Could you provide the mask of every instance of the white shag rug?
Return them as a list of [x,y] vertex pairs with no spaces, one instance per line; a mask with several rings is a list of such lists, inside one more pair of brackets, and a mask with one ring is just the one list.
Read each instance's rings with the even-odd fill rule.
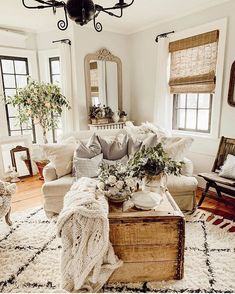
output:
[[[12,215],[13,225],[10,229],[4,222],[0,220],[0,292],[56,292],[60,287],[60,240],[56,239],[55,234],[55,222],[50,222],[46,217],[42,208],[36,208],[16,213]],[[157,282],[153,282],[106,285],[103,289],[104,292],[157,292],[166,293],[170,292],[179,293],[187,292],[192,293],[208,292],[221,293],[231,293],[235,292],[235,233],[231,233],[227,232],[235,223],[224,220],[219,226],[211,224],[220,217],[215,216],[210,222],[206,221],[210,214],[198,209],[194,214],[186,217],[186,239],[185,262],[185,272],[184,279],[179,281]],[[229,224],[224,228],[219,228],[226,224]]]

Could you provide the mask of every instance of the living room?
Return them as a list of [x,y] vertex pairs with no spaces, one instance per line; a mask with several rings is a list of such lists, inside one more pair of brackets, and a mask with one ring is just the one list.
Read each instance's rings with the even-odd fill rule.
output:
[[234,217],[235,205],[235,100],[234,93],[235,73],[234,52],[235,0],[201,0],[131,1],[71,0],[65,1],[1,0],[0,25],[0,255],[0,292],[99,292],[167,292],[235,293]]

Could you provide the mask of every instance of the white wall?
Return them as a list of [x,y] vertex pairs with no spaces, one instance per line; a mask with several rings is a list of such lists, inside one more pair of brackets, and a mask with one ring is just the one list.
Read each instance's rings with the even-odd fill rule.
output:
[[86,106],[85,78],[84,73],[84,58],[88,53],[92,53],[104,47],[111,51],[111,53],[121,58],[123,69],[123,100],[124,110],[129,113],[130,107],[129,59],[128,40],[128,36],[107,32],[98,33],[93,28],[79,27],[78,25],[70,26],[70,30],[66,32],[55,31],[49,32],[45,32],[38,34],[37,41],[39,50],[46,50],[52,48],[57,48],[59,44],[52,44],[52,40],[55,40],[65,38],[70,38],[72,42],[72,52],[73,74],[73,113],[75,130],[88,128],[88,122]]
[[[178,32],[217,20],[222,18],[227,17],[228,21],[228,28],[226,45],[224,74],[222,102],[220,130],[220,136],[235,137],[235,108],[228,105],[227,100],[230,72],[231,65],[235,59],[235,0],[223,4],[180,19],[165,23],[150,29],[134,34],[130,38],[131,74],[131,118],[138,123],[146,120],[153,121],[153,111],[155,91],[156,51],[156,47],[155,38],[158,34],[174,30]],[[203,171],[208,171],[211,169],[218,146],[219,139],[198,138],[196,137],[193,145],[188,155],[194,162],[195,169],[195,173]]]

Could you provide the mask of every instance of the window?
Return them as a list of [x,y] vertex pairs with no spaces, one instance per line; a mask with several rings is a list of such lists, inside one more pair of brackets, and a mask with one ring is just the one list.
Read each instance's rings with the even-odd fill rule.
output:
[[[0,65],[2,78],[3,90],[5,97],[15,95],[18,89],[25,87],[27,84],[27,78],[29,74],[28,66],[28,62],[27,58],[16,57],[0,56]],[[33,143],[37,142],[36,141],[35,127],[33,121],[29,124],[20,124],[17,119],[17,114],[20,110],[15,108],[10,105],[6,105],[5,110],[6,108],[6,115],[7,119],[8,131],[9,136],[31,134]]]
[[169,80],[170,91],[173,95],[173,129],[179,130],[210,133],[211,127],[211,117],[213,98],[216,85],[216,71],[219,33],[218,29],[210,32],[175,41],[169,44],[169,51],[171,55],[170,82]]
[[[51,83],[59,86],[60,88],[61,86],[61,82],[60,65],[60,61],[59,57],[52,57],[54,58],[49,58],[50,76],[50,81]],[[52,116],[58,118],[58,128],[52,130],[52,134],[53,142],[55,143],[57,142],[58,134],[59,136],[62,132],[62,127],[61,118],[59,115],[55,114],[52,113]]]
[[209,133],[211,124],[211,110],[212,104],[213,94],[204,93],[200,93],[196,94],[194,93],[192,94],[174,94],[173,99],[174,99],[173,122],[173,129],[178,130],[191,131],[205,133]]

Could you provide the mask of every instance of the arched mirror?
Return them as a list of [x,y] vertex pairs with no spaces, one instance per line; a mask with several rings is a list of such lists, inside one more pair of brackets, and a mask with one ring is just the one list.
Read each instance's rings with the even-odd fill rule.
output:
[[85,58],[85,70],[86,92],[87,111],[89,112],[90,107],[94,106],[103,105],[110,107],[113,111],[122,110],[122,65],[121,61],[119,57],[113,55],[109,50],[103,48],[92,54],[88,54]]
[[229,90],[228,97],[228,104],[233,107],[235,107],[235,61],[232,65],[231,69],[230,78]]

